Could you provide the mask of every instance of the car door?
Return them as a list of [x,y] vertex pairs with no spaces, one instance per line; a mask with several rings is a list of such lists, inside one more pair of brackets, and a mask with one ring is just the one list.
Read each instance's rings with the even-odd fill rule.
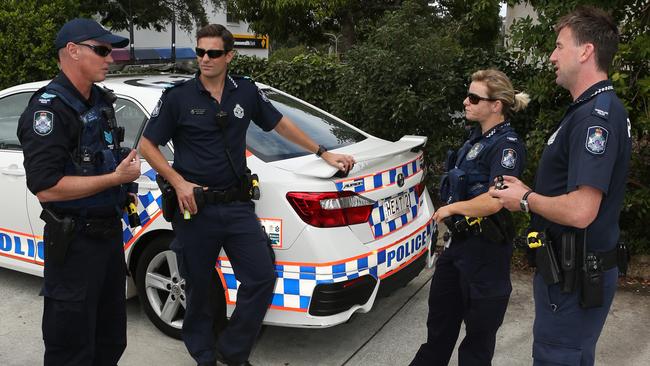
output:
[[0,96],[0,200],[2,204],[0,212],[0,266],[34,274],[42,274],[43,246],[41,234],[35,235],[31,227],[27,209],[28,201],[37,199],[27,190],[22,150],[16,134],[19,119],[34,91],[18,91],[8,95]]

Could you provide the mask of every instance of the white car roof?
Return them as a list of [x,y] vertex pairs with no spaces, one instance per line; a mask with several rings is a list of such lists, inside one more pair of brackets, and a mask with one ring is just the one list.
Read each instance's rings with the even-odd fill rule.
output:
[[[118,95],[123,97],[134,98],[151,114],[164,89],[176,82],[194,77],[194,75],[184,74],[124,74],[122,75],[109,75],[104,81],[96,83],[112,90]],[[48,84],[51,80],[43,80],[45,81],[32,82],[18,85],[4,90],[2,94],[10,94],[18,91],[35,91]],[[269,86],[261,83],[256,83],[257,86],[264,89],[269,88]]]

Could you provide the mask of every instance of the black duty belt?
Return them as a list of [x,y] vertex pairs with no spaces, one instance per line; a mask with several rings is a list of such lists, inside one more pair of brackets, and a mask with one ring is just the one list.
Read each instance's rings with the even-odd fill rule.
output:
[[203,191],[203,196],[206,203],[212,204],[227,203],[235,201],[243,201],[241,191],[238,189],[221,190],[213,189],[210,189]]
[[617,266],[618,262],[617,249],[615,249],[605,252],[587,252],[587,256],[595,254],[596,258],[600,261],[603,271],[606,271],[613,268]]

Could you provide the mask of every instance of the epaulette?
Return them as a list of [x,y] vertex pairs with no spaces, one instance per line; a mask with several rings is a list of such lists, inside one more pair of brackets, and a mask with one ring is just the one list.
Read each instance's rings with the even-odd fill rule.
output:
[[593,111],[592,109],[592,114],[605,120],[607,120],[609,116],[610,105],[612,100],[612,93],[599,93],[596,97],[594,104]]
[[110,89],[104,86],[97,85],[102,93],[103,93],[104,100],[110,105],[112,105],[117,99],[117,97],[112,89]]
[[40,89],[34,94],[34,96],[38,101],[41,105],[50,105],[53,100],[57,97],[57,95],[50,93],[45,90],[45,87],[44,87]]
[[176,80],[166,84],[164,84],[163,94],[167,93],[168,91],[186,83],[187,82],[193,79],[186,79],[182,80]]

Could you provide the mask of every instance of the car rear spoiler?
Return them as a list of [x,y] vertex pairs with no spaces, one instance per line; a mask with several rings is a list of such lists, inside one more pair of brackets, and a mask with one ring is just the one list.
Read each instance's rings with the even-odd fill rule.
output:
[[[418,149],[425,146],[428,137],[411,135],[405,135],[399,140],[388,145],[383,145],[379,147],[353,154],[356,162],[355,167],[352,171],[362,169],[366,166],[365,162],[399,154],[406,151]],[[320,178],[331,178],[339,171],[321,159],[310,162],[293,170],[294,173],[302,175]]]

